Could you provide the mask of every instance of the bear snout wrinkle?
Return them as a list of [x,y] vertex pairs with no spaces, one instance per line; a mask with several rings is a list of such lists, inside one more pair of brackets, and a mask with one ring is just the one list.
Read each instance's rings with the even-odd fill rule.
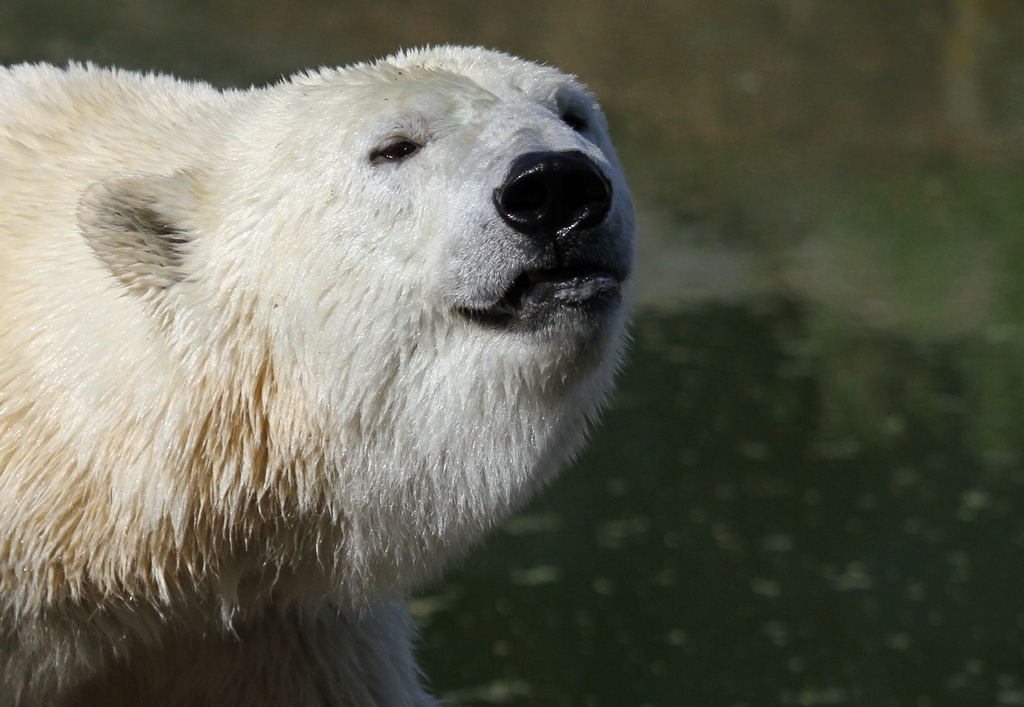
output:
[[603,223],[611,208],[612,198],[612,186],[596,163],[580,151],[563,152],[536,152],[524,154],[514,161],[503,184],[494,191],[494,203],[503,220],[516,231],[531,236],[562,240]]

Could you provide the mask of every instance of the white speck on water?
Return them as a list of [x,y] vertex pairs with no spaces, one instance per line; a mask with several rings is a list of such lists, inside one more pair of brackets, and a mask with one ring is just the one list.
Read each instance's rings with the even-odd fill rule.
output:
[[609,521],[602,525],[597,534],[597,543],[603,547],[614,549],[621,549],[627,541],[642,536],[647,532],[649,525],[648,519],[642,515],[628,518]]
[[781,584],[776,580],[761,578],[753,578],[750,584],[752,593],[773,599],[781,596]]
[[733,77],[733,82],[736,89],[743,93],[752,95],[760,93],[764,86],[764,77],[759,71],[751,69],[736,72]]
[[785,534],[773,534],[765,537],[762,541],[762,547],[766,552],[783,553],[791,551],[794,545],[792,536]]
[[484,685],[461,689],[445,694],[445,702],[455,704],[471,704],[475,702],[482,702],[492,704],[510,703],[521,697],[533,697],[533,690],[531,685],[527,680],[517,679],[499,679]]
[[870,589],[873,585],[873,581],[862,562],[852,561],[847,564],[844,572],[837,574],[834,568],[826,567],[823,573],[826,579],[831,581],[833,588],[839,591],[853,591]]
[[677,578],[677,572],[672,568],[666,568],[657,572],[654,577],[654,581],[657,586],[668,587],[675,585]]
[[798,692],[786,691],[780,695],[780,702],[785,705],[797,705],[801,707],[815,707],[819,705],[833,705],[846,704],[848,700],[847,691],[841,687],[835,686],[820,688],[805,688]]
[[858,504],[864,511],[873,511],[878,509],[878,500],[872,493],[863,493],[858,499]]
[[736,489],[734,484],[726,483],[722,483],[715,486],[714,493],[715,499],[719,501],[730,501],[734,499],[736,494]]
[[744,548],[740,536],[724,523],[719,522],[714,524],[712,531],[716,542],[719,548],[725,551],[733,553],[741,553]]
[[547,513],[526,514],[513,517],[503,525],[503,530],[512,535],[522,535],[557,531],[560,526],[560,520],[557,514],[549,512]]
[[979,512],[991,507],[992,501],[991,496],[988,491],[981,489],[970,489],[963,492],[961,496],[961,502],[957,514],[958,519],[962,521],[967,522],[975,520]]
[[1024,706],[1024,689],[1010,689],[1004,688],[999,691],[997,695],[997,704],[1013,707],[1020,707]]
[[744,441],[739,444],[739,452],[741,456],[749,460],[756,461],[763,461],[767,459],[769,455],[768,447],[765,443],[757,441]]
[[673,629],[666,634],[666,641],[669,645],[676,646],[681,646],[685,645],[687,638],[685,632],[681,629]]
[[813,452],[815,456],[821,459],[826,460],[840,461],[854,459],[859,454],[861,447],[860,443],[856,439],[848,438],[849,439],[839,440],[828,442],[820,442],[814,446]]
[[679,462],[686,466],[694,466],[697,462],[697,458],[696,451],[689,448],[684,448],[679,454]]
[[621,496],[625,495],[628,489],[628,485],[627,481],[616,476],[615,478],[609,479],[606,485],[607,491],[611,496]]
[[895,470],[893,474],[892,481],[895,486],[906,487],[919,483],[920,477],[917,471],[908,467],[900,467]]
[[422,626],[427,625],[437,613],[451,609],[456,602],[459,596],[456,585],[452,585],[445,592],[409,600],[406,605],[407,611],[414,620]]
[[949,552],[946,559],[950,568],[949,581],[953,583],[962,583],[966,582],[970,579],[972,572],[971,561],[967,553],[960,551]]
[[550,565],[539,565],[534,567],[520,570],[511,570],[511,577],[514,584],[521,586],[540,586],[538,585],[557,583],[560,579],[560,568]]
[[911,639],[909,635],[905,633],[895,633],[887,635],[885,641],[890,648],[897,650],[908,650],[911,646]]
[[906,590],[909,598],[915,601],[921,601],[927,598],[928,594],[927,587],[924,583],[918,582],[912,582],[907,585]]
[[913,518],[908,518],[904,521],[903,526],[904,532],[910,535],[917,535],[923,532],[924,528],[924,523],[920,518],[912,517]]
[[902,415],[894,414],[884,418],[879,430],[884,434],[892,436],[897,436],[903,433],[906,428],[906,419]]
[[764,624],[762,628],[763,633],[771,640],[774,645],[781,648],[788,644],[790,639],[790,632],[786,624],[780,621],[771,621]]

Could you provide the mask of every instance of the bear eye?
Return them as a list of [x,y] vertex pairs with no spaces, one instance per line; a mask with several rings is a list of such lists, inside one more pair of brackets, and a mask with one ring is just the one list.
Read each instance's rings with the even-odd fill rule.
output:
[[370,161],[375,164],[379,164],[383,162],[395,162],[400,161],[408,157],[420,149],[421,145],[407,139],[400,139],[375,149],[370,153]]
[[569,127],[576,132],[585,132],[588,128],[588,123],[583,117],[573,112],[567,112],[561,116],[561,120]]

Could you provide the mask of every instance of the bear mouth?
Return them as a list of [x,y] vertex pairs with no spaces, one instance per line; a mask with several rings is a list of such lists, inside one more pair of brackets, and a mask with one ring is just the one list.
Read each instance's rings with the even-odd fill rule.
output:
[[606,268],[595,266],[577,266],[549,269],[527,270],[517,276],[497,302],[485,308],[459,307],[460,314],[475,322],[493,326],[504,326],[519,324],[538,326],[546,323],[558,315],[579,314],[593,316],[617,308],[621,300],[621,285],[624,277]]

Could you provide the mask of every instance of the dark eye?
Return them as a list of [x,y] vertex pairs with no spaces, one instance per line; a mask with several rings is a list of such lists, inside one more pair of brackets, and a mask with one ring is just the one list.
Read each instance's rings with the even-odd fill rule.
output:
[[377,164],[384,162],[395,162],[403,160],[420,149],[421,145],[406,139],[401,139],[375,149],[370,153],[370,162]]
[[588,125],[585,119],[577,114],[569,111],[561,116],[561,120],[572,129],[577,132],[583,132],[587,130]]

